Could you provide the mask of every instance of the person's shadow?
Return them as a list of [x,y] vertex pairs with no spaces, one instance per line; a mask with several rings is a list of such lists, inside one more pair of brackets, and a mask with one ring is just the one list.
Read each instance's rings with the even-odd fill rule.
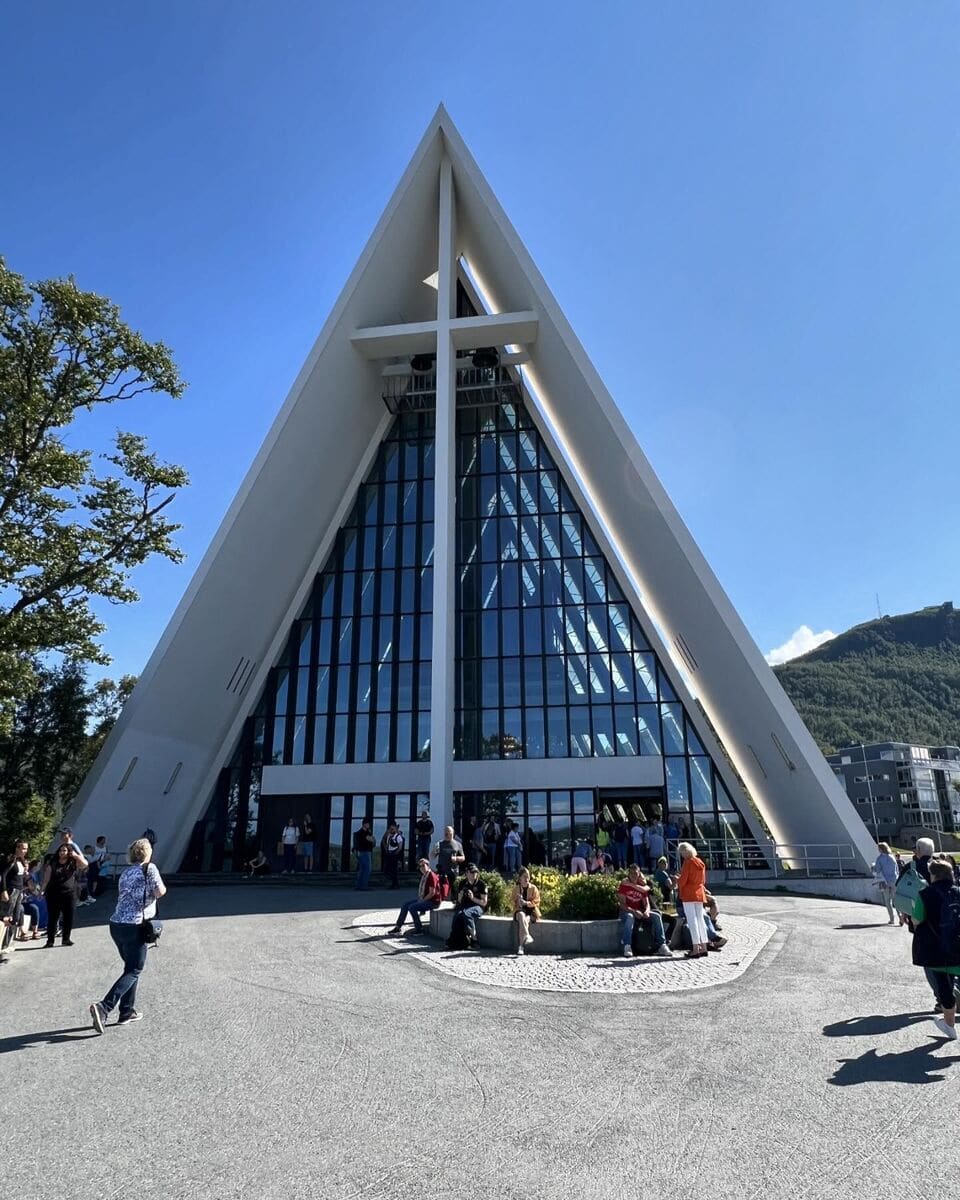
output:
[[839,1066],[828,1082],[837,1086],[847,1086],[873,1082],[895,1082],[911,1084],[925,1084],[943,1081],[944,1075],[940,1073],[951,1064],[960,1060],[960,1055],[933,1057],[933,1052],[941,1048],[945,1040],[941,1038],[923,1044],[905,1052],[878,1055],[876,1049],[870,1049],[858,1058],[839,1060]]
[[830,1037],[877,1036],[893,1032],[922,1021],[929,1021],[929,1014],[917,1012],[891,1015],[873,1015],[850,1018],[823,1026],[823,1035]]
[[85,1026],[23,1034],[0,1038],[0,1054],[14,1052],[35,1047],[46,1044],[51,1044],[80,1041],[99,1036],[90,1024]]

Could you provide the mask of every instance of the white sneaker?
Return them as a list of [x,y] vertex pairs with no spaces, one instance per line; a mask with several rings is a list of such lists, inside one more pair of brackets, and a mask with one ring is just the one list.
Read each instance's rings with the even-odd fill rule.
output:
[[524,945],[531,945],[534,940],[532,936],[528,934],[525,938]]
[[525,952],[523,947],[522,946],[518,947],[518,948],[516,952],[517,956],[524,956]]
[[634,957],[631,946],[627,944],[623,944],[622,953],[623,957],[628,958]]
[[951,1040],[958,1040],[958,1033],[956,1027],[948,1025],[942,1017],[938,1016],[933,1019],[935,1024],[944,1036]]
[[655,951],[655,956],[666,958],[673,958],[673,953],[666,944],[661,944]]

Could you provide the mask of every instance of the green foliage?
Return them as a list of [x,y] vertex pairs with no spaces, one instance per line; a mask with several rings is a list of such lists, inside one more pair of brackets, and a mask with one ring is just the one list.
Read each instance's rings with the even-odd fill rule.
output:
[[136,681],[125,675],[118,684],[105,679],[88,688],[83,667],[75,662],[52,668],[38,660],[31,663],[34,685],[15,707],[9,727],[0,732],[0,855],[25,829],[38,850],[45,847],[44,831],[54,826],[72,800]]
[[929,745],[957,744],[960,739],[960,612],[948,604],[904,615],[884,618],[857,626],[804,656],[776,668],[778,678],[824,753],[831,753],[841,747],[890,740]]
[[[570,876],[554,868],[532,867],[531,880],[540,890],[542,915],[545,919],[574,920],[610,919],[618,913],[617,889],[627,872],[621,871],[610,875],[602,874]],[[655,899],[659,902],[661,898],[659,890],[648,878]]]
[[505,880],[497,871],[480,871],[481,877],[487,885],[488,893],[488,912],[493,915],[510,915],[511,911],[509,898],[513,883]]
[[28,284],[0,261],[0,719],[9,726],[15,701],[37,685],[36,658],[55,651],[74,661],[107,662],[97,639],[104,629],[89,605],[93,597],[126,604],[138,598],[129,581],[130,571],[155,553],[177,562],[182,558],[172,539],[178,527],[164,513],[187,477],[182,467],[158,462],[138,434],[118,432],[114,450],[98,466],[91,451],[77,447],[76,418],[102,406],[152,392],[180,396],[185,389],[168,349],[161,343],[149,343],[122,321],[118,307],[101,296],[80,290],[71,278]]
[[6,806],[0,809],[0,862],[4,862],[12,852],[17,841],[24,840],[29,842],[29,858],[41,857],[50,843],[57,823],[57,813],[46,799],[33,793],[14,809],[8,810]]
[[570,920],[610,919],[616,916],[618,911],[617,890],[620,881],[615,876],[602,874],[586,875],[581,874],[567,878],[558,910],[558,919]]

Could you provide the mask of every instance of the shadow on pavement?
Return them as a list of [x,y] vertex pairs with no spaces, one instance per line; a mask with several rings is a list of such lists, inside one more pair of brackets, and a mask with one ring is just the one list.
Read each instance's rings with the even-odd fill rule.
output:
[[835,927],[837,931],[846,930],[856,930],[871,929],[883,927],[891,927],[889,921],[884,920],[882,921],[875,921],[867,923],[851,923],[841,924]]
[[840,1064],[828,1083],[838,1086],[848,1086],[866,1083],[887,1082],[897,1082],[911,1084],[923,1084],[939,1082],[945,1078],[941,1072],[954,1062],[960,1061],[960,1055],[934,1057],[933,1053],[947,1042],[941,1037],[904,1052],[879,1055],[875,1049],[871,1049],[858,1058],[838,1060]]
[[[291,885],[279,886],[259,885],[256,880],[201,886],[172,886],[160,904],[161,918],[172,920],[184,918],[307,913],[326,913],[370,910],[396,906],[396,898],[386,888],[359,892],[349,889]],[[76,928],[107,924],[117,902],[113,894],[102,897],[96,906],[79,909]]]
[[893,1032],[920,1021],[930,1019],[930,1013],[915,1012],[906,1014],[862,1016],[847,1019],[823,1026],[823,1034],[828,1037],[853,1036],[875,1036]]
[[30,1034],[21,1034],[0,1039],[0,1054],[14,1052],[46,1044],[81,1041],[100,1036],[88,1025],[83,1026],[39,1032]]

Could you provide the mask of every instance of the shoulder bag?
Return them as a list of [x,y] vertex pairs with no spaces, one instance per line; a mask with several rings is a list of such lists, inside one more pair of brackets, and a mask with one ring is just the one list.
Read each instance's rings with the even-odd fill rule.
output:
[[145,912],[147,905],[148,864],[143,866],[143,883],[144,887],[142,909],[142,920],[140,925],[141,941],[147,945],[154,945],[158,943],[163,929],[163,923],[157,919],[146,919]]

